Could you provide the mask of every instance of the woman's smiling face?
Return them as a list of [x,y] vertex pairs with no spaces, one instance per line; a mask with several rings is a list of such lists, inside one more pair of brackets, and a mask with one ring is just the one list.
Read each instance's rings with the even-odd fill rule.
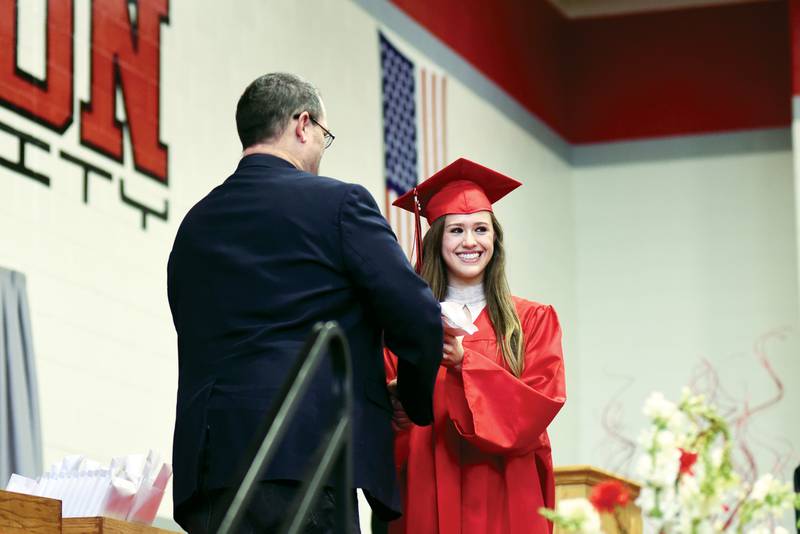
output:
[[474,213],[446,215],[442,243],[442,256],[447,267],[449,284],[454,286],[473,285],[482,281],[484,272],[492,256],[494,248],[494,232],[490,211],[482,211]]

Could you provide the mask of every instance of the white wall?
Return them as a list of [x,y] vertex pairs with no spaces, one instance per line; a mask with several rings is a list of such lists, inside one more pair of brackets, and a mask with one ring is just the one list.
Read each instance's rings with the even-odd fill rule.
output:
[[[676,400],[682,387],[697,377],[705,360],[710,363],[719,381],[719,402],[725,408],[756,406],[777,392],[756,357],[754,346],[766,335],[765,350],[787,390],[783,401],[753,418],[748,442],[758,458],[762,472],[772,469],[777,459],[784,463],[782,473],[787,479],[798,461],[799,429],[791,422],[800,403],[797,319],[798,309],[792,154],[788,148],[753,148],[747,139],[788,134],[755,132],[730,136],[713,136],[593,147],[593,164],[574,169],[576,228],[578,317],[581,364],[579,385],[586,400],[580,407],[580,461],[620,470],[624,457],[601,423],[604,412],[614,413],[618,401],[622,411],[614,416],[621,432],[634,439],[644,423],[640,405],[650,391],[657,390]],[[720,142],[730,144],[732,152],[716,151]]]
[[[319,85],[328,107],[328,121],[338,140],[322,161],[322,173],[365,185],[379,199],[383,197],[382,113],[378,37],[379,22],[351,2],[270,2],[242,0],[233,8],[210,0],[173,0],[170,4],[170,23],[161,30],[161,138],[169,147],[169,187],[163,188],[133,169],[127,137],[125,163],[117,163],[80,145],[77,101],[89,99],[89,5],[77,1],[75,13],[75,122],[62,136],[2,107],[0,120],[53,145],[50,155],[28,149],[29,165],[52,176],[49,189],[0,166],[0,265],[27,274],[40,388],[46,466],[67,454],[81,453],[106,463],[112,456],[154,449],[170,457],[177,372],[175,337],[166,298],[165,275],[167,257],[179,223],[186,210],[235,169],[240,151],[234,123],[235,103],[246,85],[261,73],[283,70],[297,73]],[[555,304],[561,315],[570,345],[576,331],[573,274],[572,200],[568,166],[531,135],[455,79],[448,82],[448,126],[451,160],[462,154],[524,180],[525,187],[498,207],[509,237],[510,275],[514,291],[522,296]],[[140,227],[140,214],[120,203],[117,190],[122,176],[130,192],[158,207],[167,199],[171,211],[167,222],[151,219],[145,232]],[[81,202],[81,170],[57,158],[62,147],[113,173],[113,181],[92,179],[88,206]],[[575,448],[576,419],[554,435],[558,453]],[[43,40],[25,39],[23,55],[32,71],[44,55]],[[36,31],[44,21],[42,1],[20,24],[20,32]],[[15,160],[18,141],[0,133],[0,155]],[[393,36],[414,61],[437,65],[401,37]],[[167,495],[159,514],[171,516],[171,498]],[[579,368],[570,360],[571,375]]]

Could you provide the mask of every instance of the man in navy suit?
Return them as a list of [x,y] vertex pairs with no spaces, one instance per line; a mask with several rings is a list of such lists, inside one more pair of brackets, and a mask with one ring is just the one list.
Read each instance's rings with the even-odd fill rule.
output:
[[[411,420],[423,426],[432,422],[432,391],[443,345],[439,306],[426,284],[414,273],[370,194],[361,186],[317,175],[322,155],[334,138],[328,129],[324,106],[315,87],[293,75],[277,73],[261,76],[247,87],[237,106],[235,123],[245,152],[234,173],[189,210],[178,231],[168,265],[168,297],[178,337],[179,381],[173,451],[175,519],[190,532],[206,532],[220,522],[225,512],[223,493],[232,485],[244,453],[315,323],[335,319],[346,333],[352,356],[354,407],[354,483],[364,491],[374,510],[387,517],[397,516],[399,508],[393,464],[392,408],[385,384],[382,354],[383,343],[399,357],[398,396]],[[266,473],[246,517],[242,532],[271,532],[278,527],[332,418],[331,366],[321,366],[286,437]],[[326,490],[307,525],[307,532],[332,532],[333,494]]]

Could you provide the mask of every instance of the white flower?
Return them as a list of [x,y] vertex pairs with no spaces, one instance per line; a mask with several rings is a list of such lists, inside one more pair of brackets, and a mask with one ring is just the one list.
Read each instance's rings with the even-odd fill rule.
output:
[[635,504],[639,506],[646,515],[651,510],[655,507],[655,490],[651,487],[645,486],[641,488],[638,498],[637,497]]
[[659,392],[653,392],[646,401],[644,406],[643,413],[652,420],[660,420],[665,422],[669,420],[672,415],[676,412],[677,408],[675,404],[669,401]]
[[[693,439],[697,432],[696,426],[681,410],[677,410],[667,419],[667,429],[676,435],[678,439]],[[683,441],[678,443],[679,446],[684,445]]]
[[710,522],[706,520],[704,520],[694,526],[694,529],[690,528],[685,531],[688,532],[694,532],[697,534],[714,534],[715,530]]
[[697,478],[693,476],[683,476],[680,481],[679,488],[679,494],[681,503],[683,506],[690,507],[696,504],[700,494],[700,487]]
[[556,512],[566,520],[574,521],[581,525],[578,532],[581,534],[602,534],[600,518],[599,515],[589,501],[583,498],[572,498],[558,501]]
[[658,486],[665,487],[672,485],[676,480],[678,472],[678,466],[665,462],[657,464],[656,468],[649,475],[648,480]]
[[660,431],[656,436],[656,441],[661,449],[668,450],[677,448],[676,441],[676,437],[674,433],[668,430]]
[[671,521],[679,515],[680,511],[680,502],[678,501],[676,492],[673,485],[665,488],[661,491],[660,506],[665,519]]
[[640,446],[646,449],[651,448],[655,439],[656,433],[656,429],[650,427],[642,430],[639,435],[637,440]]
[[718,468],[722,465],[724,457],[724,450],[720,447],[716,447],[711,452],[711,462],[714,467]]
[[661,449],[655,454],[654,461],[651,461],[650,470],[642,476],[646,481],[658,486],[670,486],[674,484],[678,477],[680,465],[680,452],[677,448]]
[[643,479],[646,479],[653,470],[653,461],[651,456],[647,454],[643,454],[638,457],[635,471],[638,476]]
[[[641,453],[637,459],[635,472],[643,484],[637,502],[650,527],[663,534],[713,534],[722,532],[725,526],[732,526],[753,534],[789,534],[783,527],[770,527],[771,522],[781,518],[793,509],[798,496],[792,491],[790,485],[777,480],[769,474],[763,476],[751,487],[743,483],[731,459],[730,425],[703,395],[694,395],[686,388],[679,403],[672,403],[659,392],[651,393],[642,410],[651,422],[638,436]],[[730,505],[737,502],[741,504],[733,509],[737,517],[730,518]],[[594,529],[595,523],[580,522],[581,528]],[[682,458],[684,462],[684,473],[680,473]]]
[[771,530],[768,526],[762,524],[755,527],[747,530],[747,534],[788,534],[788,531],[784,527],[778,526]]
[[765,474],[757,480],[750,494],[750,499],[756,501],[763,501],[772,488],[774,479],[771,474]]

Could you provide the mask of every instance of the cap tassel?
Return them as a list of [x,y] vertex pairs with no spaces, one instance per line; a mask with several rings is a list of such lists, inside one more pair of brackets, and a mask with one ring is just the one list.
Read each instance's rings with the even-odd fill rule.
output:
[[421,226],[420,205],[417,193],[417,188],[414,186],[413,190],[415,225],[415,239],[414,243],[416,252],[415,270],[417,274],[421,274],[423,258],[422,255],[422,235]]

